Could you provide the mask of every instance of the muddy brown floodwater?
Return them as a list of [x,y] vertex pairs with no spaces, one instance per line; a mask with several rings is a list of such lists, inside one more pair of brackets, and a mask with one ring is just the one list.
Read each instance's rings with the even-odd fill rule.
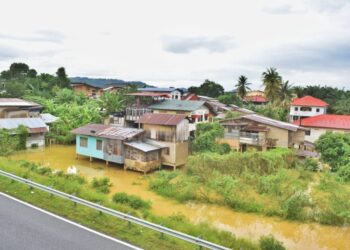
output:
[[107,167],[105,162],[95,160],[91,163],[87,158],[80,157],[79,159],[75,159],[75,146],[65,146],[55,145],[44,149],[32,149],[14,154],[9,158],[18,160],[21,159],[29,161],[36,162],[53,169],[57,169],[66,171],[68,167],[75,166],[80,174],[90,179],[97,177],[105,176],[109,177],[113,185],[111,189],[111,193],[120,192],[137,195],[144,199],[152,201],[152,210],[157,215],[166,216],[176,214],[181,214],[188,218],[192,223],[206,222],[219,229],[231,232],[237,236],[257,240],[261,235],[272,234],[279,240],[284,242],[285,246],[289,249],[340,249],[345,250],[350,249],[350,227],[325,226],[314,223],[300,223],[292,222],[276,218],[260,216],[255,214],[236,212],[226,207],[213,205],[193,203],[181,204],[169,199],[160,196],[148,190],[147,181],[141,173],[129,171],[124,171],[122,167],[117,165],[111,164]]

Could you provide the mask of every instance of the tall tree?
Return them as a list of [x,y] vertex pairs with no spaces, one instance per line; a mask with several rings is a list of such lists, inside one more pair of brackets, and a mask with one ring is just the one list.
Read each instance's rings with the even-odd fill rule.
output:
[[291,84],[289,84],[289,81],[286,81],[281,84],[280,94],[280,98],[282,105],[287,106],[285,105],[289,105],[290,102],[293,97],[293,89]]
[[243,99],[246,95],[247,94],[247,90],[250,90],[250,87],[248,85],[252,84],[247,82],[247,80],[248,80],[246,76],[242,75],[238,78],[238,83],[234,86],[237,88],[237,92],[239,96]]
[[26,76],[29,70],[29,66],[27,64],[23,63],[12,63],[10,66],[9,70],[11,77],[17,77]]
[[125,94],[123,91],[120,91],[116,92],[107,92],[103,94],[100,98],[99,103],[100,101],[100,105],[104,110],[106,116],[115,112],[121,111],[125,106]]
[[215,98],[219,96],[224,94],[224,88],[219,84],[213,81],[206,79],[203,84],[202,83],[199,87],[195,87],[193,86],[189,88],[189,91],[196,94],[206,96],[213,97]]
[[59,86],[63,88],[65,87],[69,87],[70,80],[69,79],[67,75],[64,67],[59,67],[56,73],[56,74],[58,81]]
[[277,98],[279,94],[281,88],[282,78],[279,74],[275,68],[268,68],[267,71],[262,73],[262,78],[263,84],[265,87],[265,93],[266,97],[270,99],[271,101],[275,101]]

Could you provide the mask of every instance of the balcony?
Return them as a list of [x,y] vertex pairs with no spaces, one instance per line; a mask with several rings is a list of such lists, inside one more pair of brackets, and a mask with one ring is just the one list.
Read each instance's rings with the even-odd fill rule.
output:
[[253,133],[235,130],[236,131],[226,132],[225,131],[224,138],[227,139],[235,139],[239,140],[240,144],[244,144],[261,146],[265,145],[266,142],[265,137],[264,135],[256,133]]
[[146,107],[127,107],[125,111],[125,119],[128,121],[135,121],[137,120],[146,113],[151,113],[152,111],[152,110]]

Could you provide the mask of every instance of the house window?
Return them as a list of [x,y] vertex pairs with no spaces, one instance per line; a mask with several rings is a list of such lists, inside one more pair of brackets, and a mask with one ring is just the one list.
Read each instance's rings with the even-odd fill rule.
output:
[[318,108],[317,107],[316,112],[320,112],[320,109]]
[[97,150],[101,151],[102,149],[102,140],[96,140],[96,150]]
[[307,130],[306,132],[305,130],[305,135],[310,136],[311,134],[311,130]]
[[163,149],[164,155],[169,155],[170,153],[169,147]]
[[301,107],[300,110],[303,111],[312,111],[312,108],[310,107]]
[[295,107],[294,110],[297,111],[298,111],[298,107]]
[[88,147],[88,139],[85,137],[80,137],[80,147],[86,147],[84,148]]

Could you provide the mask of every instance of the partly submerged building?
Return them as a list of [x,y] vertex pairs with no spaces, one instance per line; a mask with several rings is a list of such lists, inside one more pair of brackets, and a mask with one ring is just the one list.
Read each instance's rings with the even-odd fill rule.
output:
[[165,114],[157,113],[159,114],[152,113],[154,114],[149,113],[144,115],[137,121],[142,127],[145,132],[145,139],[147,139],[147,142],[153,145],[156,145],[162,148],[161,155],[161,161],[163,165],[171,166],[175,169],[176,167],[184,165],[189,153],[189,146],[188,142],[189,138],[189,122],[186,114]]
[[41,118],[6,118],[4,119],[0,119],[0,129],[4,129],[11,130],[12,133],[16,133],[16,129],[20,126],[22,126],[26,127],[28,131],[28,135],[26,143],[26,148],[33,147],[45,146],[45,135],[49,130],[49,128]]
[[110,125],[96,124],[89,124],[82,127],[72,130],[72,133],[76,135],[76,150],[77,156],[80,155],[90,157],[91,162],[95,158],[105,160],[107,164],[111,162],[119,164],[124,164],[124,169],[133,169],[144,172],[147,172],[160,167],[161,163],[160,158],[160,152],[163,147],[149,144],[143,141],[144,139],[144,130],[132,128],[121,128]]
[[0,118],[21,118],[38,117],[42,109],[42,106],[36,103],[16,98],[0,98]]

